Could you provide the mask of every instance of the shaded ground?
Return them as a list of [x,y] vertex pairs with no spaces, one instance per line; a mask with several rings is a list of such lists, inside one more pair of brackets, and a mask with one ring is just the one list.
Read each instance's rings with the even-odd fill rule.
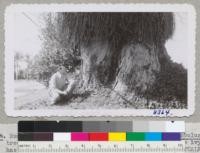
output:
[[112,90],[108,88],[100,89],[102,90],[88,92],[81,94],[74,94],[72,98],[69,101],[62,103],[54,105],[50,105],[49,103],[48,94],[48,89],[43,85],[37,82],[32,80],[33,81],[16,81],[15,86],[15,109],[28,109],[32,110],[37,109],[103,109],[101,108],[108,109],[133,108],[137,109],[148,108],[152,109],[157,108],[182,108],[186,106],[180,104],[176,102],[163,103],[159,103],[155,101],[150,101],[147,106],[147,100],[143,98],[134,97],[130,97],[129,95],[124,94],[123,96]]

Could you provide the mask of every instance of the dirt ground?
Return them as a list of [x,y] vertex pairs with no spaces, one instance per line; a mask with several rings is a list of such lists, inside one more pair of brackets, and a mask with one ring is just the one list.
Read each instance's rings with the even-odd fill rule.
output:
[[[15,84],[15,109],[19,110],[23,110],[50,109],[103,109],[116,109],[127,108],[142,109],[147,108],[151,109],[158,108],[171,108],[178,107],[176,102],[172,102],[167,104],[159,103],[155,101],[150,101],[147,106],[147,100],[143,98],[133,97],[131,97],[125,94],[123,96],[107,88],[102,89],[97,91],[92,91],[80,94],[74,94],[72,98],[68,101],[58,104],[50,105],[49,100],[48,89],[43,85],[33,80],[29,81],[16,81]],[[179,108],[182,107],[186,107],[184,106],[179,106]]]
[[15,100],[15,109],[20,109],[18,110],[25,109],[33,110],[36,109],[79,109],[96,108],[94,109],[103,108],[116,108],[114,109],[121,108],[125,108],[129,106],[124,104],[122,98],[120,101],[120,96],[118,101],[116,101],[116,95],[112,95],[108,90],[101,91],[101,92],[93,91],[82,94],[74,94],[74,96],[68,101],[61,103],[53,105],[52,106],[49,102],[48,93],[48,89],[44,87],[44,88],[39,89],[35,90],[31,90],[25,94],[21,96],[16,97]]

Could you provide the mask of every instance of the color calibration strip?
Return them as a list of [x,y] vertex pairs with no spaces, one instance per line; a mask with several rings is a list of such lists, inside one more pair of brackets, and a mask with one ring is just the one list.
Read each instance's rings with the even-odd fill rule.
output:
[[58,121],[60,122],[52,121],[19,121],[18,124],[18,132],[70,132],[115,132],[122,131],[141,132],[185,132],[185,122],[183,121]]
[[185,121],[151,121],[147,122],[139,121],[83,121],[62,121],[58,122],[54,121],[19,121],[18,126],[18,140],[21,141],[181,141],[181,133],[185,132]]
[[38,132],[31,133],[27,132],[23,133],[19,132],[21,133],[18,133],[18,141],[181,141],[181,133],[176,132],[171,133],[155,132],[72,132],[65,133],[53,132],[55,133],[49,132],[42,132],[36,133]]

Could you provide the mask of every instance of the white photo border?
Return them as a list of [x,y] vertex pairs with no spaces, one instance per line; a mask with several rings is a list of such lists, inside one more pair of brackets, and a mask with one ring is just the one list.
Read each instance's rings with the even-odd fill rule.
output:
[[188,36],[190,52],[188,55],[188,92],[187,109],[171,109],[167,117],[178,117],[189,116],[193,114],[195,109],[195,48],[196,14],[195,10],[193,6],[189,4],[157,4],[159,3],[151,4],[137,4],[131,3],[133,4],[12,4],[6,8],[4,21],[5,39],[4,46],[5,44],[5,65],[4,74],[5,104],[5,111],[8,116],[15,116],[13,117],[21,116],[25,116],[29,117],[34,116],[71,116],[75,117],[106,116],[116,117],[125,116],[149,116],[166,117],[165,115],[161,114],[154,115],[153,112],[156,110],[146,109],[84,109],[80,109],[76,110],[72,109],[68,110],[60,109],[53,110],[49,109],[27,110],[15,110],[14,106],[14,54],[13,49],[11,44],[14,40],[5,37],[13,33],[12,29],[7,27],[13,24],[12,20],[8,20],[9,14],[15,12],[72,12],[188,12],[189,15],[188,18],[189,29],[190,31]]

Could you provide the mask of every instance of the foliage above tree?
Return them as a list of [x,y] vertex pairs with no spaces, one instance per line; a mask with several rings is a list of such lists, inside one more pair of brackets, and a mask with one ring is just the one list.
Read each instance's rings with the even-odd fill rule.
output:
[[131,13],[124,13],[120,12],[112,13],[92,13],[94,12],[86,13],[72,13],[67,12],[59,14],[60,23],[62,23],[62,27],[60,33],[64,34],[67,33],[68,37],[66,37],[69,42],[73,42],[86,44],[93,41],[98,40],[103,41],[108,40],[112,45],[116,45],[119,43],[126,43],[131,41],[138,42],[159,44],[164,42],[172,36],[174,29],[174,24],[173,13]]

